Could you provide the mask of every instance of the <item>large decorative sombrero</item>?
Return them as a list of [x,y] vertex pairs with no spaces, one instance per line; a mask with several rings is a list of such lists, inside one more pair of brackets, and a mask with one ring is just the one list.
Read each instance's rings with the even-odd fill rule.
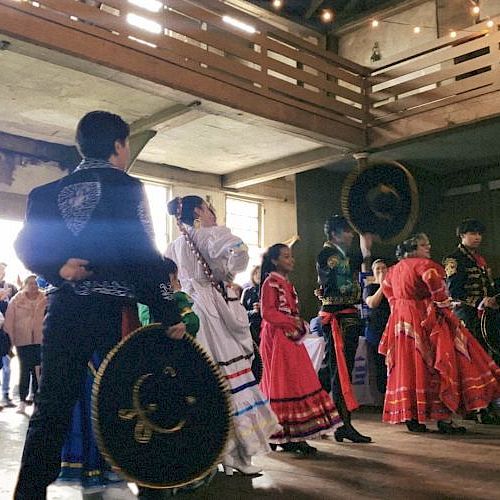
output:
[[489,349],[496,357],[500,357],[500,312],[486,307],[481,317],[480,326],[483,339]]
[[343,214],[356,232],[363,233],[372,233],[377,234],[382,242],[393,244],[398,243],[405,239],[412,230],[418,215],[418,190],[414,179],[408,170],[398,162],[392,161],[374,161],[358,168],[349,174],[343,186],[341,199]]
[[225,447],[231,427],[229,395],[227,385],[220,371],[196,341],[187,335],[181,340],[171,340],[165,334],[165,329],[158,323],[138,329],[123,340],[108,354],[98,370],[93,387],[92,413],[97,441],[101,452],[116,471],[127,479],[140,485],[152,488],[171,488],[186,485],[203,478],[216,466]]

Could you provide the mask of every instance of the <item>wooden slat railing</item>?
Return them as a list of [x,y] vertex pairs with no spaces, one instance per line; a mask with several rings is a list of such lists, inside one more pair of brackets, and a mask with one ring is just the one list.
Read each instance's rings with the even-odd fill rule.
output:
[[368,125],[373,127],[450,104],[466,100],[479,95],[500,90],[500,16],[493,20],[493,27],[487,27],[486,22],[474,26],[463,31],[461,38],[443,38],[422,48],[420,52],[404,56],[374,70],[368,80],[368,92],[370,103]]
[[[277,28],[261,19],[216,0],[167,0],[158,12],[150,12],[124,0],[87,1],[71,0],[0,0],[0,12],[16,12],[20,22],[23,17],[47,22],[47,31],[56,26],[66,33],[70,32],[119,49],[131,49],[143,58],[168,63],[203,76],[252,96],[261,96],[273,102],[299,109],[308,121],[308,112],[333,128],[324,134],[333,137],[343,127],[343,140],[364,147],[366,129],[382,127],[399,119],[500,90],[500,16],[492,19],[494,26],[488,28],[484,22],[461,32],[456,39],[444,38],[428,43],[371,70],[340,57],[309,41]],[[132,14],[144,18],[157,25],[157,34],[129,24],[126,17]],[[229,16],[256,28],[250,33],[223,22],[223,16]],[[50,47],[57,47],[57,41],[51,40]],[[30,41],[36,42],[32,28]],[[276,119],[283,117],[280,109]],[[233,97],[232,106],[238,105]]]
[[[367,118],[367,102],[363,86],[369,73],[366,68],[341,58],[309,42],[275,27],[260,19],[244,13],[217,0],[190,1],[186,0],[169,0],[158,13],[150,12],[124,0],[106,0],[102,2],[81,2],[73,0],[42,0],[38,2],[24,1],[0,0],[0,6],[4,4],[21,12],[35,16],[165,60],[219,80],[285,103],[291,104],[358,129],[363,129]],[[159,33],[153,33],[129,24],[126,17],[132,13],[157,24]],[[223,16],[230,16],[256,28],[254,33],[248,33],[223,22]]]

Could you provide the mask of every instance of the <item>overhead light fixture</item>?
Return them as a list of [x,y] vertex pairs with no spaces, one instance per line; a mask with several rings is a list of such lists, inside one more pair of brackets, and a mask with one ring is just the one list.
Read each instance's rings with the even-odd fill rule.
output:
[[452,38],[456,38],[457,34],[457,32],[453,30],[451,31],[450,32],[450,37]]
[[413,29],[413,31],[416,35],[417,34],[421,33],[421,28],[419,26],[415,26]]
[[155,44],[130,35],[127,38],[138,43],[145,45],[152,48],[157,48],[157,45]]
[[252,34],[256,33],[256,29],[252,26],[245,23],[229,16],[223,16],[222,20],[227,24],[228,24],[239,29],[248,33]]
[[321,21],[325,23],[327,23],[332,22],[334,18],[334,14],[333,10],[329,9],[323,9],[321,12],[320,17]]
[[480,9],[479,4],[478,6],[477,4],[473,6],[472,11],[472,12],[474,15],[478,15],[480,13]]
[[494,25],[495,24],[493,20],[488,20],[486,24],[486,25],[488,28],[492,28]]
[[163,2],[162,2],[158,0],[128,0],[129,3],[145,9],[151,12],[159,12],[163,7]]
[[70,18],[72,21],[78,21],[78,17],[71,15]]
[[135,14],[129,13],[126,18],[127,22],[132,25],[149,32],[156,34],[160,34],[162,31],[162,26],[156,22],[141,16]]
[[272,7],[277,10],[278,9],[282,8],[283,4],[283,0],[273,0],[272,3]]
[[375,28],[379,26],[379,21],[375,19],[373,21],[372,19],[371,25],[374,29]]

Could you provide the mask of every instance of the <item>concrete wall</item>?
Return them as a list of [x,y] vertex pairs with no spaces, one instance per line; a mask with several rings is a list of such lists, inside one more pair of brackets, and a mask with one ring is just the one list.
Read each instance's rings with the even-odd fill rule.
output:
[[486,19],[484,18],[496,16],[500,14],[500,0],[480,0],[481,14],[481,19]]
[[[396,55],[447,35],[453,30],[459,30],[474,25],[478,18],[471,12],[472,2],[461,0],[430,0],[396,14],[378,18],[381,24],[376,28],[371,27],[371,18],[367,18],[349,28],[341,29],[338,39],[338,52],[341,56],[367,66],[373,66],[371,59],[374,43],[378,42],[381,58],[378,64],[382,64]],[[483,20],[500,14],[500,0],[479,0],[481,11],[479,19]],[[414,34],[412,29],[416,26],[422,27],[420,34]]]
[[[378,42],[382,58],[380,63],[400,52],[411,49],[417,45],[429,42],[437,38],[436,6],[434,0],[430,0],[406,11],[380,20],[378,28],[371,28],[370,19],[366,19],[359,27],[352,31],[341,35],[339,39],[339,55],[363,65],[372,66],[371,56],[374,43]],[[413,34],[413,26],[421,26],[420,34]]]

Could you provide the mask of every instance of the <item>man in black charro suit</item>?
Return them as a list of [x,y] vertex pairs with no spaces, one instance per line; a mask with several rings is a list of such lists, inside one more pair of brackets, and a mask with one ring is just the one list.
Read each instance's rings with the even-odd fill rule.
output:
[[[486,310],[493,311],[499,308],[495,294],[494,284],[491,275],[491,271],[484,258],[478,251],[485,231],[485,226],[478,220],[470,218],[462,221],[458,226],[456,232],[460,242],[455,251],[447,256],[443,261],[447,278],[446,279],[451,298],[457,303],[454,309],[455,314],[460,318],[486,351],[490,350],[481,332],[481,314]],[[500,418],[496,417],[491,411],[483,410],[480,414],[480,422],[485,423],[493,423],[500,424]]]
[[[316,265],[319,289],[315,292],[321,302],[321,311],[323,335],[326,343],[325,366],[320,370],[319,377],[323,387],[327,392],[331,392],[337,408],[344,423],[335,433],[335,437],[339,442],[345,439],[360,443],[371,442],[371,437],[361,435],[351,424],[351,413],[349,409],[349,394],[352,390],[349,386],[346,393],[346,385],[350,386],[352,373],[359,337],[362,333],[362,323],[356,306],[361,302],[361,288],[351,266],[348,252],[356,235],[343,216],[334,215],[325,222],[324,229],[327,240],[317,258]],[[343,355],[348,374],[348,380],[342,383],[342,375],[335,349],[335,343],[332,325],[338,325],[344,346]],[[364,265],[369,267],[371,258],[370,254],[372,238],[367,235],[362,235],[360,241]]]

